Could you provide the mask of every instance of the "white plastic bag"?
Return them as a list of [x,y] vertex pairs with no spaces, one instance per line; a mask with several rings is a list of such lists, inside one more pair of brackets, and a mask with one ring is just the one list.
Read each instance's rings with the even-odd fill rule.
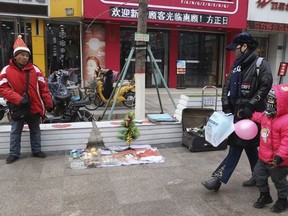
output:
[[233,123],[234,116],[231,114],[225,114],[222,112],[214,112],[209,118],[205,127],[205,140],[211,144],[215,147],[216,147],[222,142],[235,130],[234,127],[234,121]]

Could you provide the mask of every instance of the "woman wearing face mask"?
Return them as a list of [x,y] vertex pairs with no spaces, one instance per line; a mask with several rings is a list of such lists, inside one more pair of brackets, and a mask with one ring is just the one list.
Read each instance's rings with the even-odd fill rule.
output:
[[[268,62],[264,59],[260,66],[259,74],[257,74],[256,65],[258,57],[255,51],[258,45],[254,38],[249,34],[245,32],[239,33],[241,34],[236,35],[232,43],[225,48],[228,50],[233,51],[235,59],[229,75],[222,89],[222,109],[224,113],[232,113],[234,116],[234,122],[251,117],[254,111],[262,112],[266,109],[265,99],[272,85],[273,81],[271,70]],[[259,133],[253,140],[244,140],[240,138],[233,132],[228,138],[228,145],[230,146],[228,154],[212,174],[212,178],[202,182],[206,189],[211,190],[218,191],[222,183],[227,183],[238,163],[244,149],[246,153],[250,164],[251,174],[258,159]],[[257,185],[253,176],[247,181],[243,182],[243,186],[247,187]]]

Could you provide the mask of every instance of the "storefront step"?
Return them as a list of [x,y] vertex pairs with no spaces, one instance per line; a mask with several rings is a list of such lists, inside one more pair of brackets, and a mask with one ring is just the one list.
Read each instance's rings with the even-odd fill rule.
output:
[[[72,150],[70,149],[85,149],[87,144],[93,127],[91,122],[77,122],[73,123],[66,123],[44,124],[40,124],[41,131],[42,149],[44,152],[47,151]],[[11,127],[10,125],[0,125],[0,138],[1,136],[0,145],[0,154],[9,154],[9,143]],[[27,152],[31,152],[30,143],[29,130],[27,125],[25,125],[23,130],[21,142],[21,152],[23,153]]]
[[[181,142],[182,136],[182,128],[181,123],[177,122],[169,122],[153,123],[147,120],[145,120],[139,124],[137,122],[136,126],[139,130],[140,134],[139,138],[131,142],[134,145],[139,145],[146,144],[153,145],[157,144],[170,143]],[[96,123],[104,144],[106,147],[113,146],[125,145],[125,141],[121,140],[117,138],[121,129],[121,120],[113,120],[115,121],[110,121],[96,122]]]

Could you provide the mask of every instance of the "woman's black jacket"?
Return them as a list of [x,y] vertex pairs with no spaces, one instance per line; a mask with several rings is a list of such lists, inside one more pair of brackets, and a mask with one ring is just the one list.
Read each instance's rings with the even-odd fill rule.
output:
[[[267,95],[271,88],[273,83],[273,79],[270,67],[268,62],[264,58],[261,64],[259,69],[259,73],[257,75],[256,64],[258,57],[254,51],[253,53],[246,58],[241,65],[242,81],[240,85],[241,97],[237,99],[235,104],[232,104],[230,100],[229,95],[230,79],[232,74],[233,68],[231,68],[229,75],[222,89],[222,107],[223,111],[228,108],[232,111],[235,117],[234,122],[241,120],[236,118],[236,114],[238,111],[246,106],[250,108],[253,111],[263,112],[266,108],[266,104],[265,102]],[[237,146],[248,147],[259,146],[260,125],[258,125],[258,135],[254,139],[250,140],[243,140],[233,133],[228,137],[228,144]]]

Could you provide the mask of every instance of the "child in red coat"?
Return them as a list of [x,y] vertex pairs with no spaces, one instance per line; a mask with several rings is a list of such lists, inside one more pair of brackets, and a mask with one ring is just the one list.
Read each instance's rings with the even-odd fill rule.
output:
[[252,115],[252,120],[261,124],[260,142],[259,151],[259,159],[254,169],[254,176],[256,180],[256,184],[260,191],[260,196],[254,204],[254,208],[263,208],[265,205],[273,202],[271,195],[270,197],[268,179],[270,176],[277,191],[278,198],[275,204],[272,206],[271,211],[275,213],[279,213],[287,210],[288,206],[287,198],[288,194],[288,183],[287,179],[288,171],[288,101],[288,84],[274,85],[267,96],[267,106],[266,111],[262,113],[256,112]]

